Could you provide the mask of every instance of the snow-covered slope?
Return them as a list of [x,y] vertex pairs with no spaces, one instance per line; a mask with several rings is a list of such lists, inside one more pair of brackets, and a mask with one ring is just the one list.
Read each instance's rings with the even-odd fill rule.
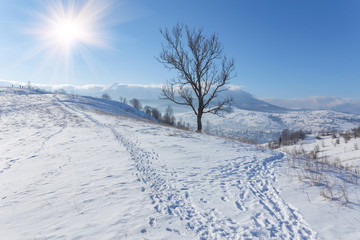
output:
[[[354,204],[350,208],[341,206],[337,208],[331,203],[322,199],[312,186],[306,186],[306,196],[302,184],[288,181],[287,173],[292,169],[286,169],[286,156],[282,153],[220,138],[165,127],[142,118],[142,114],[125,110],[126,106],[109,104],[101,100],[49,94],[18,94],[10,91],[1,91],[0,98],[0,234],[2,239],[322,239],[357,239],[360,235],[358,215],[360,210],[359,204]],[[359,188],[353,192],[359,196]]]
[[[260,143],[272,141],[278,138],[282,130],[287,129],[295,131],[300,130],[318,132],[324,129],[347,130],[360,126],[360,115],[355,115],[325,110],[319,111],[289,111],[281,113],[262,112],[242,110],[240,109],[234,108],[232,113],[229,114],[224,117],[220,117],[213,115],[204,115],[203,120],[203,124],[205,129],[211,132],[220,133],[226,133],[233,136],[237,136],[255,141]],[[177,119],[185,119],[195,127],[196,121],[196,117],[190,112],[184,113],[176,114]]]
[[[340,130],[346,130],[360,126],[360,114],[348,114],[326,110],[291,111],[268,103],[255,98],[250,94],[235,86],[231,86],[229,90],[219,97],[229,97],[233,98],[232,106],[233,112],[223,118],[214,116],[204,115],[203,126],[213,133],[221,134],[225,133],[252,140],[261,143],[271,141],[279,137],[281,131],[285,129],[296,130],[311,130],[317,132],[325,128]],[[177,121],[181,120],[189,123],[196,129],[196,120],[193,113],[189,107],[177,105],[165,100],[159,100],[161,86],[157,85],[141,86],[143,85],[113,84],[109,86],[97,85],[80,86],[64,85],[50,86],[52,85],[39,85],[39,87],[53,91],[63,89],[68,93],[75,93],[94,96],[100,96],[104,93],[110,94],[114,100],[119,100],[119,97],[126,98],[128,103],[133,98],[139,99],[143,106],[149,106],[157,108],[163,113],[170,104],[176,114]],[[11,85],[20,83],[5,81],[0,81],[0,84]],[[328,100],[323,101],[328,103]]]
[[339,136],[339,134],[336,134],[335,137],[331,136],[327,136],[315,137],[315,135],[311,135],[307,136],[305,140],[301,140],[294,145],[286,146],[282,146],[281,150],[291,153],[298,152],[303,152],[306,154],[313,152],[315,148],[318,150],[318,159],[324,159],[333,164],[341,165],[345,168],[352,170],[354,172],[360,173],[360,138],[356,138],[352,137],[351,139],[347,140],[343,137]]

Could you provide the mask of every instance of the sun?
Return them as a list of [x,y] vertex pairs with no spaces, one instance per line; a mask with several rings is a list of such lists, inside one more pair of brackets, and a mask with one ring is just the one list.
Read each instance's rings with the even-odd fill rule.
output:
[[44,1],[44,11],[35,13],[37,20],[36,25],[27,30],[29,33],[36,36],[38,40],[38,45],[33,55],[46,52],[52,59],[56,59],[58,63],[60,62],[64,65],[69,65],[73,55],[81,56],[86,61],[89,54],[89,48],[106,48],[108,47],[105,31],[107,28],[106,19],[111,11],[112,2],[104,0],[100,1],[96,0],[72,1],[50,1]]
[[55,27],[53,32],[54,36],[53,36],[60,44],[64,44],[65,46],[69,47],[75,44],[76,44],[77,41],[81,41],[81,34],[84,30],[80,27],[82,26],[78,24],[74,21],[70,20],[66,20],[66,21],[59,22]]

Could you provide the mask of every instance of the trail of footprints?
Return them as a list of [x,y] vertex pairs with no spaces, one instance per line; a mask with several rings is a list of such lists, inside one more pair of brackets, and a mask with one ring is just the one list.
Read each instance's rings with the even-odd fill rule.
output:
[[274,167],[274,159],[282,159],[281,155],[261,161],[255,159],[244,164],[244,169],[247,169],[245,173],[246,177],[245,181],[238,180],[237,185],[240,191],[238,198],[235,202],[236,207],[241,211],[255,211],[255,213],[252,217],[254,227],[249,226],[249,228],[244,230],[243,236],[252,237],[265,236],[266,238],[287,239],[299,238],[300,239],[315,239],[319,237],[302,218],[300,214],[283,199],[278,191],[271,184],[275,182]]
[[[131,134],[123,133],[119,133],[113,126],[101,123],[82,111],[77,110],[63,103],[64,106],[83,115],[92,122],[101,127],[107,128],[111,130],[115,137],[121,144],[125,146],[135,164],[138,171],[137,175],[139,181],[143,182],[149,190],[149,196],[156,211],[160,214],[166,214],[174,216],[185,222],[188,230],[193,231],[202,239],[245,239],[260,238],[291,239],[295,238],[304,239],[316,239],[317,235],[295,210],[285,202],[278,192],[271,184],[275,181],[275,177],[272,168],[274,161],[283,158],[281,154],[277,155],[272,158],[262,160],[256,159],[249,161],[237,162],[228,164],[218,169],[213,169],[214,178],[214,182],[219,181],[225,194],[228,183],[234,185],[234,181],[226,178],[230,176],[237,178],[235,184],[239,190],[234,205],[237,210],[244,212],[256,209],[254,214],[251,218],[253,222],[246,226],[240,226],[234,220],[222,215],[215,209],[211,209],[200,211],[194,207],[191,200],[191,196],[186,188],[177,189],[167,183],[166,179],[159,174],[156,169],[152,168],[152,161],[157,161],[159,157],[155,151],[149,151],[141,147],[141,142],[137,139],[130,139]],[[156,226],[156,217],[150,215],[148,223],[150,227]],[[164,230],[175,233],[182,234],[179,230],[168,227]],[[220,198],[225,202],[229,201],[225,195]],[[206,200],[202,199],[202,203],[206,204]],[[146,234],[146,228],[141,231]],[[142,187],[142,191],[148,190]]]

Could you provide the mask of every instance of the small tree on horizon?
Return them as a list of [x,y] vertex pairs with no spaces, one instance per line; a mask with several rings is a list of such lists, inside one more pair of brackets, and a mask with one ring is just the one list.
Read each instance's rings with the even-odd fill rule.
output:
[[109,94],[105,93],[103,93],[102,96],[103,99],[111,100],[111,98]]
[[152,107],[148,106],[145,106],[143,110],[144,113],[151,116],[152,112]]
[[162,116],[160,111],[156,108],[151,108],[151,116],[152,116],[157,120],[160,122],[162,120]]
[[125,104],[127,104],[127,101],[126,97],[121,97],[120,95],[119,100],[119,101]]
[[223,48],[221,43],[215,33],[209,36],[205,36],[202,29],[191,29],[186,25],[184,34],[184,25],[178,24],[172,30],[166,29],[160,31],[165,40],[165,43],[162,48],[158,61],[170,70],[174,69],[178,72],[178,76],[163,86],[162,91],[163,98],[167,99],[177,104],[182,105],[190,106],[197,118],[197,131],[202,132],[202,118],[203,114],[210,113],[220,115],[230,111],[229,104],[232,99],[228,98],[223,99],[214,104],[214,102],[220,92],[227,90],[226,86],[234,76],[232,74],[235,68],[234,59],[228,59],[223,54]]
[[136,99],[138,98],[134,98],[130,100],[130,104],[135,108],[141,111],[142,109],[142,105],[140,101],[141,100]]
[[169,105],[166,110],[164,115],[163,116],[163,122],[170,125],[175,125],[175,121],[176,121],[173,110],[173,108]]

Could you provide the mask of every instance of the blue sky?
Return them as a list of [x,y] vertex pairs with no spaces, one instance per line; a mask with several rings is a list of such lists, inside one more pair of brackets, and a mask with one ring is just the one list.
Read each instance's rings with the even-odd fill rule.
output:
[[[104,41],[103,47],[82,43],[73,46],[69,63],[65,64],[59,52],[54,53],[51,44],[41,52],[34,54],[34,50],[42,46],[43,42],[29,30],[41,29],[44,24],[38,14],[49,16],[47,8],[49,1],[20,0],[14,1],[0,0],[0,79],[51,84],[110,84],[114,83],[153,84],[163,84],[177,73],[166,70],[155,58],[160,54],[162,37],[158,29],[173,26],[178,22],[194,27],[203,27],[206,33],[216,32],[223,44],[226,55],[236,59],[236,69],[237,77],[233,79],[232,84],[244,86],[244,89],[258,97],[288,98],[314,96],[332,96],[354,98],[360,98],[360,1],[354,0],[339,1],[325,0],[304,0],[300,1],[278,0],[271,1],[235,0],[228,1],[192,0],[173,1],[165,0],[129,0],[117,1],[106,10],[101,17],[92,22],[97,27],[93,37]],[[80,10],[86,1],[75,1],[75,9]],[[65,11],[70,4],[67,0],[64,4]],[[57,6],[63,2],[59,1]]]

